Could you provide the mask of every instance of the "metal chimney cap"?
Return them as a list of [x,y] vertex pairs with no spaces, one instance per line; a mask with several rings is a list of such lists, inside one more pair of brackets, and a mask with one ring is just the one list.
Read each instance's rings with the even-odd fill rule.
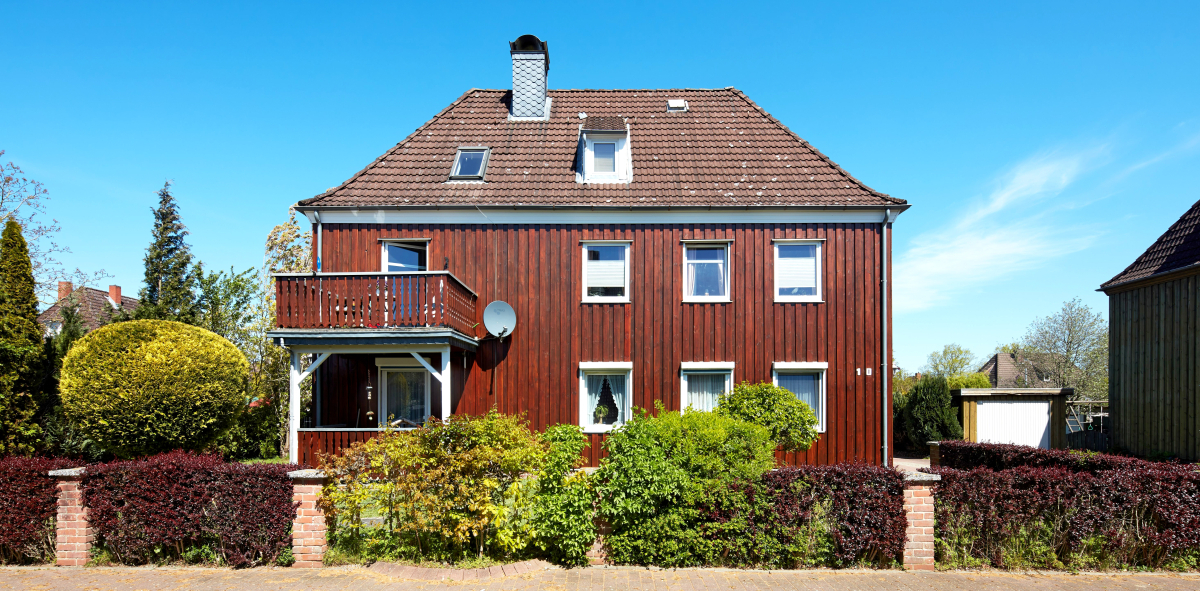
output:
[[548,72],[549,66],[548,42],[542,41],[536,35],[527,34],[519,37],[514,41],[510,42],[510,53],[543,53],[546,57],[546,69]]

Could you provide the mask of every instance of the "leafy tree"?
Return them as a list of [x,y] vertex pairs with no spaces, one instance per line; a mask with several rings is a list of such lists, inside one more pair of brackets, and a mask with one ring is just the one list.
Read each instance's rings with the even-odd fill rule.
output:
[[144,258],[144,286],[139,293],[140,302],[133,316],[138,319],[171,320],[194,324],[198,313],[195,288],[198,281],[199,269],[192,266],[192,255],[185,239],[188,233],[180,218],[177,204],[170,191],[169,180],[158,193],[159,205],[154,211],[154,220],[151,243]]
[[939,377],[949,377],[961,375],[970,372],[977,364],[973,354],[970,350],[955,343],[945,345],[942,351],[936,351],[930,354],[924,372],[928,375]]
[[1076,298],[1065,302],[1058,313],[1034,320],[1028,328],[1017,353],[1017,366],[1023,375],[1040,377],[1043,384],[1028,384],[1064,388],[1074,388],[1078,399],[1104,400],[1108,394],[1108,327],[1103,317]]
[[820,437],[817,428],[818,420],[813,409],[790,392],[769,382],[754,384],[744,382],[735,386],[733,391],[721,394],[714,414],[738,419],[768,428],[773,440],[786,451],[806,451]]
[[41,430],[36,422],[37,407],[33,394],[40,390],[43,346],[41,327],[36,323],[37,309],[32,268],[27,247],[20,224],[12,218],[6,222],[0,241],[0,452],[7,453],[31,454],[39,442]]
[[255,274],[255,269],[251,268],[236,274],[231,267],[228,273],[221,271],[204,273],[201,268],[199,283],[200,299],[202,305],[197,325],[207,329],[229,340],[246,353],[250,344],[255,301],[259,294]]
[[923,376],[910,393],[903,412],[906,431],[912,444],[918,449],[923,449],[928,441],[962,439],[963,431],[957,418],[955,409],[951,405],[951,396],[949,384],[945,377],[933,376]]
[[[90,275],[78,269],[68,272],[56,258],[62,254],[70,253],[70,249],[57,244],[54,239],[61,229],[56,220],[47,218],[47,202],[50,198],[42,183],[27,177],[20,167],[11,162],[0,163],[0,224],[12,220],[21,225],[26,242],[35,285],[35,293],[47,304],[57,301],[56,282],[62,280],[81,285],[94,283],[109,275],[102,270]],[[0,158],[5,154],[0,149]]]
[[989,375],[978,371],[977,373],[965,374],[950,377],[947,380],[950,390],[969,388],[990,388],[992,387]]

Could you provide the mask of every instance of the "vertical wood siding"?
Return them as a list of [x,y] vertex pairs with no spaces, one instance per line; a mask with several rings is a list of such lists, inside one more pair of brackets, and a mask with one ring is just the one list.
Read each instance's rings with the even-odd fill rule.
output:
[[1200,314],[1200,276],[1193,274],[1109,294],[1109,380],[1109,392],[1113,447],[1140,455],[1167,454],[1189,461],[1200,461],[1200,340],[1197,336],[1197,319]]
[[[779,456],[788,463],[882,462],[880,379],[888,379],[890,360],[880,359],[880,224],[473,225],[323,224],[322,269],[326,273],[378,271],[380,263],[378,238],[429,238],[429,268],[440,271],[446,259],[450,270],[479,294],[478,322],[487,303],[504,299],[516,309],[519,325],[510,340],[484,340],[469,360],[461,395],[456,392],[455,413],[481,414],[493,406],[506,413],[526,412],[534,428],[579,421],[579,362],[632,361],[632,403],[651,410],[659,400],[669,409],[680,408],[680,366],[683,361],[735,362],[736,381],[771,381],[772,362],[827,361],[827,431],[810,451]],[[822,238],[823,303],[774,303],[773,238]],[[581,303],[581,240],[631,240],[630,304]],[[684,239],[731,239],[731,303],[682,303]],[[593,436],[588,459],[594,466],[602,456],[601,436]]]

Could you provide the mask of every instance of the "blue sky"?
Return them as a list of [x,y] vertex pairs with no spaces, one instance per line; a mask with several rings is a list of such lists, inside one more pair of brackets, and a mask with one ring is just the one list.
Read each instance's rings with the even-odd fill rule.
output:
[[0,150],[50,189],[52,214],[62,223],[68,266],[107,270],[130,294],[139,288],[156,190],[172,178],[195,256],[215,268],[258,266],[265,232],[285,218],[288,205],[341,183],[470,87],[509,87],[507,41],[531,32],[550,42],[552,88],[737,87],[864,182],[915,204],[895,225],[896,356],[905,369],[917,369],[931,350],[956,341],[981,355],[1022,335],[1029,322],[1075,296],[1107,315],[1107,298],[1093,290],[1129,263],[1200,197],[1200,3],[1014,3],[985,7],[972,3],[610,3],[606,4],[532,3],[311,4],[299,3],[40,3],[4,1],[7,26],[0,40]]

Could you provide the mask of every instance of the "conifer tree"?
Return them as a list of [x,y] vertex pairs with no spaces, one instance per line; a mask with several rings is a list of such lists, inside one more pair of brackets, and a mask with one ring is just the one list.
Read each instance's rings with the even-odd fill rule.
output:
[[192,323],[196,321],[198,304],[196,300],[197,267],[193,267],[190,246],[184,241],[188,233],[180,218],[177,204],[170,191],[169,180],[158,193],[159,205],[154,211],[154,222],[151,242],[144,259],[144,286],[139,293],[140,303],[134,314],[137,319],[161,319]]
[[28,248],[19,223],[9,218],[0,237],[0,453],[30,455],[40,440],[40,429],[34,419],[37,409],[32,391],[41,386],[41,364],[43,349],[42,331],[37,322],[37,306],[32,267]]

